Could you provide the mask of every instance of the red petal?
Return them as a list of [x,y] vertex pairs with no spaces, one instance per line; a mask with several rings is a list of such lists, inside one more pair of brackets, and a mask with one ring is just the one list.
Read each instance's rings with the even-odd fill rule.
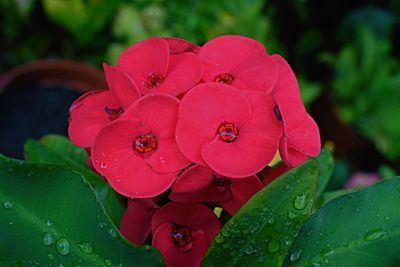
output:
[[167,73],[169,61],[169,47],[167,41],[159,37],[152,37],[154,38],[149,38],[131,46],[121,55],[118,62],[121,68],[129,74],[133,78],[141,93],[145,93],[148,89],[146,83],[148,80],[150,74],[157,73],[165,77]]
[[143,244],[150,232],[151,228],[151,219],[153,214],[155,210],[156,205],[150,206],[146,203],[142,203],[144,199],[136,199],[128,201],[128,206],[121,220],[120,230],[124,237],[129,241],[135,244],[139,245]]
[[179,107],[179,118],[176,130],[176,137],[177,143],[183,154],[191,161],[204,166],[204,163],[201,154],[201,148],[204,143],[217,139],[216,132],[221,123],[226,121],[233,123],[239,128],[246,124],[250,117],[251,112],[251,108],[247,99],[241,95],[239,90],[227,85],[216,83],[205,83],[196,86],[184,96]]
[[220,228],[220,223],[218,219],[214,213],[207,207],[203,205],[195,203],[183,203],[169,202],[160,208],[154,215],[152,219],[151,226],[153,234],[159,226],[166,222],[173,222],[179,225],[190,227],[191,231],[203,230],[205,231],[210,242],[218,232]]
[[151,95],[146,95],[133,104],[121,117],[123,119],[130,119],[147,126],[151,129],[151,131],[156,137],[158,144],[157,149],[145,158],[145,162],[151,166],[156,171],[162,173],[166,173],[178,171],[190,164],[190,163],[179,150],[176,144],[175,137],[175,129],[177,121],[179,101],[174,97],[164,94],[153,94]]
[[261,179],[263,184],[266,186],[269,184],[278,177],[288,171],[288,166],[284,163],[283,162],[273,168],[268,166],[258,174]]
[[105,108],[120,109],[120,105],[110,92],[106,90],[95,90],[87,93],[78,98],[72,105],[70,109],[69,136],[72,142],[78,146],[87,148],[92,146],[95,137],[99,131],[101,129],[110,122],[109,114],[105,112]]
[[155,196],[167,190],[176,179],[176,173],[160,174],[155,172],[147,165],[139,154],[134,152],[133,143],[136,137],[150,132],[150,127],[128,120],[118,120],[108,125],[101,130],[97,136],[92,149],[92,157],[94,165],[97,171],[106,177],[111,186],[118,192],[123,195],[128,197],[147,198]]
[[103,66],[108,85],[109,85],[109,89],[118,100],[122,107],[126,109],[135,101],[140,98],[140,93],[136,85],[130,76],[126,72],[122,71],[119,67],[115,66],[109,66],[103,63]]
[[251,104],[252,110],[252,114],[251,118],[243,127],[239,127],[239,137],[232,144],[214,140],[202,146],[202,156],[207,165],[215,171],[227,177],[240,178],[253,175],[262,170],[274,157],[278,148],[278,144],[282,133],[282,125],[275,117],[273,110],[275,104],[271,97],[266,94],[252,91],[243,91]]
[[171,55],[180,54],[187,52],[192,52],[196,54],[199,52],[200,48],[200,47],[189,42],[183,39],[172,37],[164,37],[163,39],[167,41],[169,46],[169,50]]
[[173,242],[171,238],[171,234],[173,230],[171,223],[166,222],[159,226],[154,233],[153,231],[153,236],[152,245],[158,249],[163,257],[168,267],[199,267],[203,257],[205,255],[210,244],[205,232],[201,230],[194,231],[192,232],[193,246],[190,250],[182,252]]
[[184,171],[182,175],[178,178],[173,186],[172,185],[171,191],[175,193],[186,193],[197,192],[201,190],[210,185],[211,181],[212,181],[214,172],[210,169],[206,167],[196,165],[191,167]]
[[230,192],[229,188],[222,192],[218,190],[218,188],[213,185],[212,182],[214,178],[214,172],[210,169],[206,167],[198,166],[192,166],[183,173],[177,180],[173,186],[170,193],[169,198],[174,201],[179,202],[189,203],[198,202],[214,202],[227,201],[232,197],[232,193]]
[[229,73],[234,76],[234,81],[231,85],[240,89],[249,90],[253,90],[265,92],[270,92],[275,84],[278,74],[278,70],[275,62],[267,53],[262,44],[253,39],[242,36],[227,36],[218,37],[209,41],[200,49],[199,56],[205,65],[205,71],[202,79],[207,82],[214,81],[219,74]]
[[279,151],[281,156],[283,160],[288,166],[288,167],[292,168],[297,166],[308,159],[307,155],[303,152],[299,151],[296,149],[289,146],[288,147],[288,142],[286,138],[284,136],[281,140],[279,147]]
[[203,66],[197,56],[191,53],[185,53],[183,54],[170,56],[169,66],[167,74],[165,79],[160,86],[147,90],[146,93],[167,93],[176,96],[180,94],[185,92],[190,89],[198,83],[202,77],[203,73]]

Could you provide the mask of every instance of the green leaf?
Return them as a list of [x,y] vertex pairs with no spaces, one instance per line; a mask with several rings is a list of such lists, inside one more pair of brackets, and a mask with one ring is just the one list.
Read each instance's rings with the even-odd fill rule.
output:
[[250,199],[227,223],[216,237],[213,242],[205,258],[202,266],[281,266],[288,251],[292,241],[302,226],[304,221],[309,217],[312,209],[317,182],[318,170],[318,163],[314,160],[310,160],[276,179],[269,185]]
[[389,179],[362,190],[338,198],[330,202],[320,209],[313,218],[306,222],[303,228],[297,237],[291,250],[291,255],[285,262],[286,266],[342,266],[351,267],[400,266],[399,248],[400,238],[400,178]]
[[149,246],[134,246],[124,239],[105,212],[103,207],[83,175],[63,166],[44,164],[39,164],[13,160],[0,156],[0,263],[5,266],[119,266],[156,266],[161,265],[161,258],[158,252]]
[[316,193],[316,199],[318,199],[324,191],[328,184],[330,179],[332,176],[334,169],[334,160],[332,155],[330,151],[326,149],[322,148],[320,153],[316,159],[318,161],[319,167],[319,179],[317,188]]
[[120,220],[125,209],[125,206],[120,195],[113,190],[108,183],[104,181],[102,177],[88,169],[86,165],[86,152],[82,149],[75,146],[65,137],[53,135],[43,137],[40,142],[35,140],[28,140],[24,147],[26,156],[29,161],[39,163],[46,163],[67,166],[75,170],[84,175],[86,179],[94,189],[95,193],[102,203],[115,225],[119,226]]

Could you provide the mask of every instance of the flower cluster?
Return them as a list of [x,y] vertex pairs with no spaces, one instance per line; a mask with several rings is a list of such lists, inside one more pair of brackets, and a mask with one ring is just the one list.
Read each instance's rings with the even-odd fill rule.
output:
[[[71,105],[69,132],[70,138],[75,144],[88,149],[94,169],[102,175],[118,193],[130,198],[121,225],[121,231],[132,243],[141,244],[152,234],[152,244],[158,248],[169,266],[197,266],[220,227],[220,222],[210,207],[220,206],[232,216],[253,195],[272,179],[260,178],[256,175],[268,166],[278,151],[287,167],[297,166],[310,156],[318,156],[320,143],[318,127],[303,106],[296,78],[287,62],[280,55],[269,55],[263,46],[255,40],[241,36],[221,36],[210,41],[200,47],[178,38],[150,38],[131,46],[120,56],[117,66],[103,65],[109,89],[93,91],[82,96]],[[164,204],[164,196],[168,196],[171,202]]]

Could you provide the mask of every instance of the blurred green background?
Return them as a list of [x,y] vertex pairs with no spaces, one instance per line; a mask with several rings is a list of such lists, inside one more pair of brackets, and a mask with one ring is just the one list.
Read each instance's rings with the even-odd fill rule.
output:
[[[373,158],[375,162],[372,167],[358,164],[357,168],[380,172],[382,178],[399,169],[400,153],[400,52],[398,48],[400,39],[400,0],[361,1],[357,0],[324,1],[316,0],[273,0],[189,1],[167,0],[148,1],[118,0],[109,1],[87,0],[0,0],[0,73],[4,73],[13,67],[39,59],[48,58],[67,58],[91,64],[100,68],[102,63],[115,64],[118,57],[129,45],[151,36],[173,36],[183,38],[200,45],[210,39],[223,34],[237,34],[249,36],[262,42],[270,53],[280,53],[290,62],[298,77],[304,102],[311,110],[324,120],[324,110],[312,108],[321,96],[327,96],[340,121],[372,145],[374,149],[362,156]],[[349,163],[339,155],[336,174],[339,186],[352,170]],[[330,140],[323,135],[323,141]],[[358,162],[365,162],[361,157]]]

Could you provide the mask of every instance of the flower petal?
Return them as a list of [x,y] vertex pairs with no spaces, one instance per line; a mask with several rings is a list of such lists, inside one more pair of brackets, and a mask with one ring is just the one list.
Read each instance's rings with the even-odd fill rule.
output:
[[218,219],[214,213],[206,206],[200,204],[194,203],[183,203],[169,202],[160,208],[153,216],[151,226],[153,234],[157,229],[161,225],[166,222],[173,222],[176,224],[188,227],[190,227],[192,231],[203,230],[205,231],[210,242],[218,232],[220,228],[220,223]]
[[217,138],[217,128],[224,122],[230,122],[235,124],[239,128],[247,123],[251,114],[251,108],[247,99],[239,93],[240,91],[230,86],[218,83],[205,83],[196,86],[187,93],[183,98],[179,107],[179,117],[176,132],[176,139],[178,146],[184,155],[191,161],[200,165],[205,165],[201,155],[201,148],[203,144],[208,142]]
[[275,117],[273,110],[275,103],[269,95],[253,91],[242,91],[251,104],[252,112],[251,119],[241,128],[239,128],[239,134],[238,139],[231,143],[227,143],[216,140],[211,141],[203,145],[202,150],[202,156],[207,165],[216,172],[228,177],[239,178],[250,176],[255,174],[263,169],[274,157],[278,148],[279,140],[282,134],[282,125]]
[[122,70],[126,71],[133,79],[141,92],[143,94],[148,91],[147,83],[150,74],[159,74],[163,77],[165,77],[167,73],[169,61],[169,47],[167,41],[159,37],[151,37],[131,46],[120,56],[118,63]]
[[200,48],[200,47],[183,39],[172,37],[164,37],[163,39],[167,41],[169,46],[170,55],[182,54],[183,53],[188,52],[192,52],[196,54],[199,52]]
[[128,200],[128,206],[123,215],[121,221],[120,227],[120,231],[127,240],[135,244],[139,245],[143,244],[150,232],[151,228],[151,220],[152,216],[155,211],[156,205],[150,206],[146,203],[142,203],[148,201],[152,201],[148,199],[135,199],[133,200]]
[[135,101],[140,98],[140,93],[136,85],[132,79],[127,73],[123,71],[117,66],[109,66],[103,63],[103,66],[108,85],[109,85],[109,89],[113,94],[119,102],[124,109],[126,109]]
[[92,157],[94,166],[99,173],[105,176],[112,187],[119,193],[128,197],[147,198],[155,196],[167,190],[175,180],[178,173],[160,174],[152,170],[144,161],[140,154],[134,151],[133,144],[136,137],[147,133],[151,130],[148,126],[129,120],[118,120],[108,125],[101,130],[97,136],[92,149]]
[[106,113],[106,108],[112,109],[116,109],[120,108],[120,104],[118,102],[108,90],[95,90],[87,93],[78,98],[72,105],[70,109],[70,119],[68,131],[71,141],[78,146],[86,148],[91,147],[95,137],[99,131],[101,129],[110,122],[110,114]]
[[279,149],[279,151],[283,161],[287,164],[290,169],[299,165],[303,162],[307,160],[308,160],[308,158],[307,154],[303,152],[291,147],[288,145],[288,141],[286,137],[283,137],[280,142]]
[[172,186],[171,191],[175,193],[186,193],[197,192],[203,189],[208,186],[211,182],[213,178],[213,174],[214,172],[210,169],[206,167],[196,165],[191,167],[186,170],[183,173],[176,181],[174,185]]
[[197,55],[190,53],[185,53],[183,54],[170,56],[169,66],[167,74],[164,80],[161,85],[155,88],[150,89],[146,90],[146,93],[165,93],[170,94],[176,96],[185,92],[190,89],[198,83],[202,77],[203,73],[203,66],[200,61]]
[[172,223],[166,222],[160,226],[153,232],[153,236],[152,245],[158,249],[163,257],[168,267],[193,267],[200,266],[203,257],[206,253],[210,243],[205,232],[202,230],[192,231],[193,246],[190,250],[182,252],[173,242],[171,236],[172,230],[173,232]]
[[183,155],[178,148],[175,139],[175,131],[178,115],[178,108],[179,102],[176,98],[166,94],[151,94],[143,97],[134,103],[120,118],[133,120],[143,125],[147,125],[155,136],[158,144],[157,150],[145,157],[145,162],[151,166],[155,172],[166,173],[178,171],[190,164],[190,163]]
[[229,214],[233,215],[255,194],[263,188],[263,185],[260,180],[257,176],[254,175],[249,177],[240,179],[231,179],[232,185],[231,183],[230,189],[232,193],[233,197],[227,201],[219,202],[222,208],[226,210]]
[[199,56],[205,65],[203,80],[208,82],[213,81],[221,74],[228,73],[232,75],[234,79],[232,86],[245,90],[253,90],[265,92],[270,92],[275,84],[278,74],[278,70],[275,62],[267,53],[262,44],[253,39],[241,36],[226,35],[213,39],[208,42],[200,49]]

